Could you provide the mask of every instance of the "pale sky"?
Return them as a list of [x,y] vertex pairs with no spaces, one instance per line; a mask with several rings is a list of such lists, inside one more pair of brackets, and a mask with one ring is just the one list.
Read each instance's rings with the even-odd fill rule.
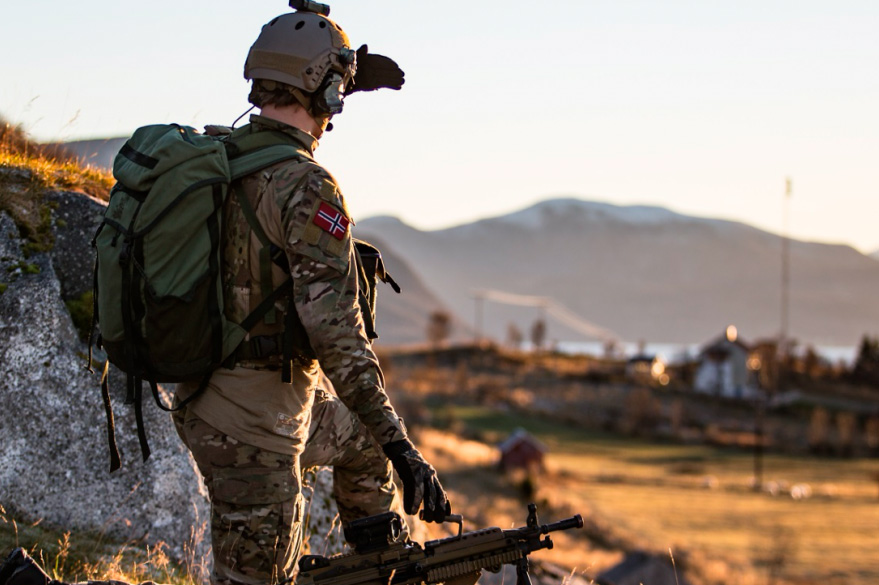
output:
[[[393,214],[420,228],[435,229],[508,212],[549,197],[572,196],[618,204],[653,204],[689,214],[740,220],[774,232],[782,231],[785,176],[794,179],[789,211],[790,233],[796,238],[850,244],[867,253],[879,248],[879,5],[875,0],[646,1],[614,0],[535,2],[490,0],[454,2],[336,0],[331,15],[350,35],[352,43],[395,58],[407,73],[404,90],[352,95],[316,154],[339,180],[355,219],[378,214]],[[0,12],[0,115],[23,126],[38,140],[65,140],[126,135],[142,124],[173,122],[191,124],[230,123],[248,107],[242,71],[245,54],[264,23],[289,9],[283,0],[5,1]]]

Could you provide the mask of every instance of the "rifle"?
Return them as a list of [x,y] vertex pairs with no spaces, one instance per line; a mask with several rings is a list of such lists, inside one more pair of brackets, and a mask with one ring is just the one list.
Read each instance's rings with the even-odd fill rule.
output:
[[464,533],[462,515],[446,516],[446,521],[458,523],[458,535],[426,542],[423,546],[416,542],[400,542],[402,520],[398,514],[390,512],[357,520],[347,524],[344,530],[346,540],[354,546],[355,552],[328,557],[307,554],[300,559],[296,585],[431,585],[441,583],[460,585],[474,585],[484,569],[498,573],[505,564],[516,564],[518,585],[531,585],[529,573],[528,555],[536,550],[553,548],[553,543],[549,536],[541,539],[542,535],[557,531],[584,527],[580,514],[545,526],[538,524],[536,504],[528,504],[527,526],[508,530],[492,527]]

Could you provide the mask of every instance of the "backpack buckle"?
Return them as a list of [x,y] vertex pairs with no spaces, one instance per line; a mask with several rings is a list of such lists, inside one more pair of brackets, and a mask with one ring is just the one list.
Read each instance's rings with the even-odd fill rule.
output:
[[250,359],[262,359],[271,356],[280,355],[280,346],[276,336],[263,336],[255,336],[250,339],[249,346]]

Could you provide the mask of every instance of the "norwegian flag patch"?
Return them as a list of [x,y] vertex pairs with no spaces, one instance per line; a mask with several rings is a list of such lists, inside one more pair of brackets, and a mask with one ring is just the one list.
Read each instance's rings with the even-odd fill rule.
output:
[[344,214],[337,210],[327,203],[321,202],[320,206],[313,219],[313,223],[323,230],[339,240],[343,239],[347,233],[350,221]]

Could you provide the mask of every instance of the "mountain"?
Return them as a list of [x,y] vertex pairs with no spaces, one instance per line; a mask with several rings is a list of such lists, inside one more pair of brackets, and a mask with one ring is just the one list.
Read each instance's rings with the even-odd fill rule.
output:
[[[643,340],[654,342],[699,343],[719,334],[731,322],[746,339],[777,335],[780,327],[782,238],[739,222],[686,216],[657,206],[621,206],[571,199],[555,199],[509,214],[442,230],[420,231],[392,217],[365,218],[357,226],[364,238],[379,237],[418,269],[427,286],[458,315],[473,315],[475,290],[485,289],[552,298],[549,316],[562,315],[549,321],[548,339],[567,340],[582,339],[564,309],[626,341]],[[874,298],[879,286],[879,263],[848,246],[790,241],[790,335],[804,343],[854,345],[864,333],[879,333],[879,305]],[[485,332],[501,339],[512,321],[524,332],[541,313],[539,308],[492,303],[489,295],[481,312]]]
[[879,260],[879,250],[876,250],[869,254],[869,258],[870,257],[876,260]]
[[86,140],[47,144],[46,146],[74,156],[80,164],[103,168],[112,169],[114,158],[125,142],[127,137]]
[[[425,343],[429,316],[435,311],[450,312],[447,308],[402,257],[397,254],[379,236],[371,236],[366,240],[381,251],[385,268],[401,289],[401,294],[396,294],[389,285],[379,282],[376,306],[376,330],[380,337],[378,343],[382,345],[417,343]],[[452,331],[469,334],[468,326],[452,314]],[[359,237],[359,233],[354,234]]]

